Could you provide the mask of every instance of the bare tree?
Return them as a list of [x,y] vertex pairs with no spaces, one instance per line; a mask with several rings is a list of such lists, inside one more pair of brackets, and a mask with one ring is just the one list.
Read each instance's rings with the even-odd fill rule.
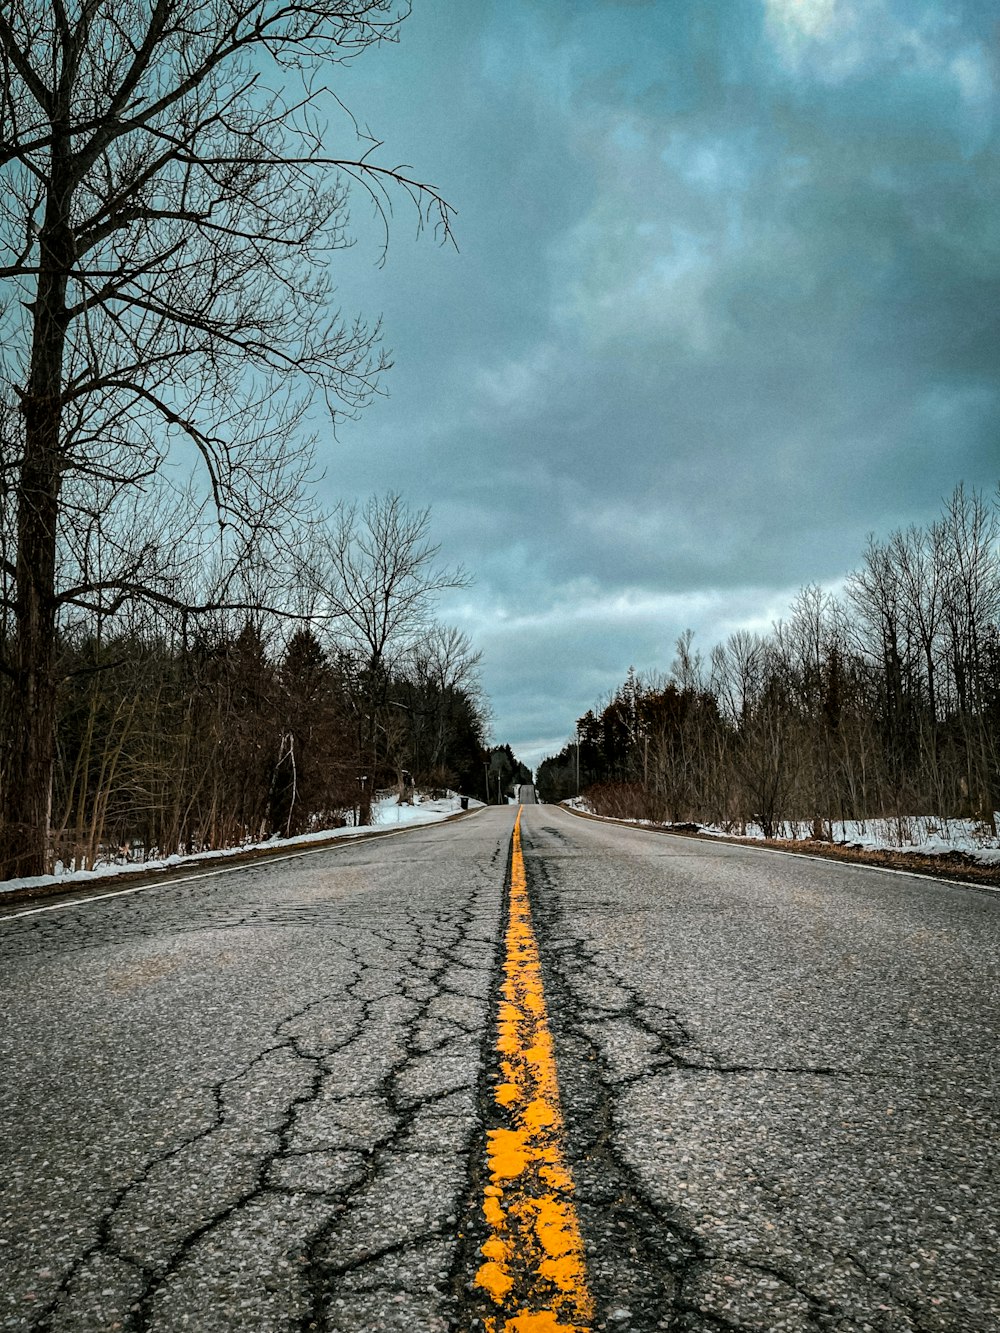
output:
[[411,648],[405,668],[410,717],[410,736],[416,770],[422,778],[429,778],[432,785],[445,785],[439,782],[446,756],[460,726],[472,715],[485,730],[486,709],[478,670],[482,657],[465,634],[454,628],[435,624]]
[[439,195],[400,169],[378,164],[370,138],[359,156],[336,157],[324,147],[325,113],[338,99],[323,83],[324,71],[395,35],[403,12],[385,0],[155,0],[144,6],[114,0],[7,0],[0,11],[0,277],[6,286],[0,318],[4,389],[20,405],[20,428],[5,432],[5,467],[14,477],[13,550],[3,569],[11,591],[10,720],[3,787],[2,857],[6,874],[43,870],[49,814],[56,686],[53,638],[61,606],[77,601],[109,611],[135,595],[170,601],[170,595],[129,564],[67,588],[58,570],[59,541],[76,512],[96,513],[124,487],[153,484],[168,454],[197,460],[223,533],[251,518],[258,528],[285,522],[308,461],[299,430],[308,393],[318,389],[334,411],[354,411],[370,397],[387,362],[378,349],[378,329],[331,314],[329,258],[348,241],[346,202],[351,181],[361,184],[384,211],[396,185],[447,235],[450,213]]
[[461,567],[450,569],[435,564],[440,548],[429,538],[430,510],[410,510],[397,494],[370,498],[362,508],[341,504],[317,551],[313,579],[321,594],[320,614],[324,614],[343,654],[351,661],[350,680],[357,719],[363,782],[361,820],[367,822],[378,763],[379,733],[384,737],[399,730],[388,726],[385,717],[392,669],[410,654],[428,629],[437,596],[443,590],[468,586],[470,578]]
[[[756,819],[767,835],[811,829],[812,837],[831,838],[835,820],[895,817],[898,839],[911,835],[910,815],[975,817],[988,835],[996,835],[996,794],[1000,787],[1000,504],[958,485],[937,522],[869,540],[861,566],[848,579],[842,601],[815,585],[802,588],[784,619],[765,636],[742,630],[712,649],[706,677],[688,631],[679,638],[670,681],[636,683],[632,674],[599,715],[581,718],[578,729],[603,744],[603,752],[586,771],[590,800],[610,813],[653,819],[690,811],[685,817],[722,819],[729,828]],[[539,768],[541,786],[550,794],[566,795],[573,743]]]

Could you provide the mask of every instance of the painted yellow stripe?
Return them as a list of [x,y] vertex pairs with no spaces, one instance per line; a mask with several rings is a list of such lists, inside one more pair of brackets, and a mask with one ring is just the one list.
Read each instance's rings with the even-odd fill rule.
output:
[[532,926],[521,845],[519,808],[513,835],[510,905],[497,1041],[501,1075],[494,1094],[504,1127],[489,1130],[487,1147],[489,1181],[484,1190],[483,1210],[489,1231],[476,1281],[496,1305],[496,1314],[485,1319],[487,1333],[589,1333],[594,1306],[587,1285],[581,1234],[572,1198],[573,1186],[563,1151],[564,1127],[559,1098],[553,1044],[546,1011],[538,949]]

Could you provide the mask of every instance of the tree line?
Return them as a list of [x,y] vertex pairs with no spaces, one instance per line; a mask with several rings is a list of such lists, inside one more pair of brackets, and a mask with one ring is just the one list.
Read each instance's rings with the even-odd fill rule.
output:
[[[49,856],[84,869],[110,850],[135,857],[232,846],[278,834],[287,836],[352,820],[367,824],[375,792],[391,790],[407,802],[415,784],[431,792],[454,788],[485,797],[492,752],[485,747],[488,712],[478,676],[479,655],[464,635],[433,620],[434,600],[440,590],[465,583],[464,571],[441,567],[428,536],[429,512],[411,510],[394,494],[341,508],[303,533],[301,557],[285,566],[245,562],[239,608],[191,615],[184,605],[154,608],[138,600],[108,616],[80,611],[61,620],[55,643],[58,690]],[[0,682],[0,705],[5,727],[17,696]]]
[[558,800],[583,790],[599,812],[660,821],[715,823],[732,830],[757,822],[766,836],[776,836],[789,821],[807,822],[814,836],[830,836],[832,820],[899,819],[918,814],[973,818],[994,833],[1000,776],[1000,493],[991,500],[960,485],[931,524],[894,531],[887,539],[870,538],[859,565],[836,596],[816,586],[803,587],[786,617],[765,634],[740,630],[702,657],[689,630],[680,637],[669,673],[628,677],[611,698],[579,719],[575,740],[539,767],[537,781],[543,800]]
[[[238,659],[252,676],[252,639],[261,638],[270,673],[282,674],[291,647],[269,623],[274,614],[306,614],[287,599],[317,595],[310,580],[283,577],[305,540],[336,561],[343,525],[317,523],[309,502],[315,452],[309,405],[321,401],[334,423],[357,413],[378,391],[390,362],[377,323],[338,310],[333,275],[335,255],[354,241],[348,204],[358,198],[372,208],[387,246],[389,217],[400,198],[412,205],[418,225],[449,239],[452,211],[437,189],[382,158],[382,145],[343,104],[341,67],[397,36],[408,6],[373,0],[158,0],[127,6],[115,0],[6,0],[0,10],[0,672],[3,676],[0,763],[0,874],[38,874],[47,867],[51,826],[100,827],[100,812],[74,804],[84,788],[103,789],[67,733],[68,698],[85,731],[87,754],[107,771],[125,760],[86,730],[103,716],[134,739],[183,678],[220,718],[233,706],[228,680]],[[369,768],[384,746],[385,714],[396,680],[377,648],[347,669],[333,635],[317,635],[331,670],[341,674]],[[145,665],[126,683],[127,662],[134,655]],[[387,628],[376,616],[367,629],[377,639]],[[197,726],[177,703],[179,724]],[[340,620],[351,625],[349,599]]]

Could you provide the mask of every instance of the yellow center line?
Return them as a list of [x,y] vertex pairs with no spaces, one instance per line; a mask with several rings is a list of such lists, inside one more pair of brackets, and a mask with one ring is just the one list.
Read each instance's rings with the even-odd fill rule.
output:
[[497,1044],[501,1075],[493,1095],[506,1127],[491,1129],[487,1137],[488,1184],[484,1188],[483,1210],[490,1234],[482,1248],[483,1260],[475,1280],[498,1309],[485,1320],[487,1333],[589,1333],[594,1306],[587,1285],[581,1233],[572,1199],[573,1186],[563,1149],[564,1127],[560,1104],[552,1039],[547,1017],[538,948],[532,926],[521,845],[519,808],[513,832],[510,903]]

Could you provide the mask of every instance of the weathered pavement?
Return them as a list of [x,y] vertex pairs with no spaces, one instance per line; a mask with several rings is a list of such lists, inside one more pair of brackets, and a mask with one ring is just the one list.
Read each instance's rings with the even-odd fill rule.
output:
[[480,1100],[479,1085],[513,812],[506,809],[302,859],[0,923],[4,1026],[0,1118],[4,1127],[0,1327],[41,1330],[443,1329]]
[[[485,1144],[498,1058],[493,1048],[513,810],[489,809],[468,819],[280,864],[0,922],[0,1117],[0,1329],[62,1330],[460,1330],[490,1315],[486,1293],[470,1287],[480,1263]],[[521,829],[527,887],[553,1033],[570,1163],[598,1329],[992,1333],[1000,1327],[1000,1179],[996,1071],[1000,899],[947,885],[594,824],[544,805],[523,811]]]
[[994,1332],[1000,1328],[1000,1145],[998,1141],[997,1035],[1000,1030],[1000,899],[974,891],[853,867],[619,829],[542,807],[522,821],[526,867],[546,979],[582,1225],[590,1244],[590,1281],[611,1325],[630,1329],[906,1331]]

